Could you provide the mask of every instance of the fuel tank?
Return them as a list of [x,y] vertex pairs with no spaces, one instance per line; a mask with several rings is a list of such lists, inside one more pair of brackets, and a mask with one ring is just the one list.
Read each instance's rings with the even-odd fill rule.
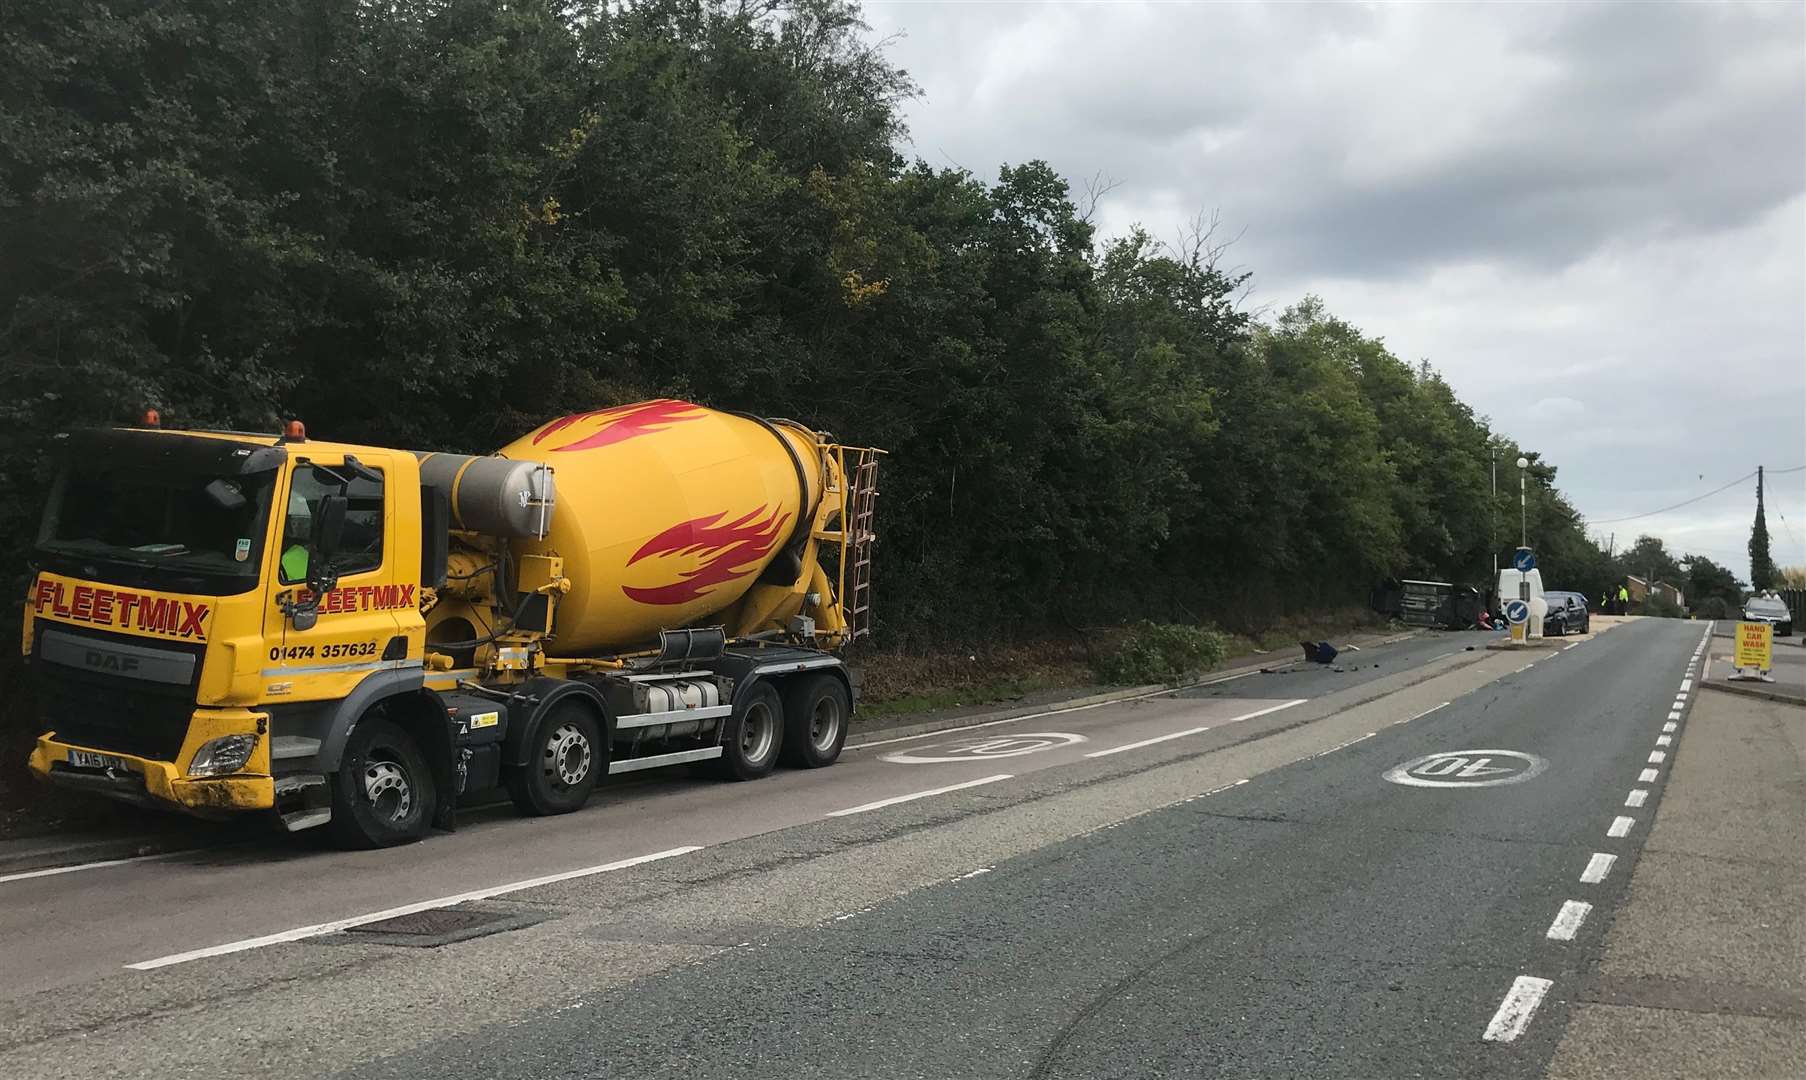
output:
[[540,540],[530,536],[510,542],[516,553],[560,555],[571,589],[557,604],[555,652],[566,655],[586,655],[650,642],[660,630],[708,622],[738,602],[779,554],[805,533],[829,482],[830,461],[818,436],[797,423],[725,413],[677,400],[662,399],[561,417],[539,427],[497,452],[501,458],[550,466],[556,481],[556,507]]

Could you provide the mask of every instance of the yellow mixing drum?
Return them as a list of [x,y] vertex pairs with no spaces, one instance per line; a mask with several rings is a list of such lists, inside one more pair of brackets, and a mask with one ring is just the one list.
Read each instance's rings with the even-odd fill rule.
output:
[[556,503],[543,538],[515,541],[517,553],[560,555],[572,589],[557,605],[557,652],[580,655],[648,642],[662,629],[703,622],[735,605],[779,554],[806,534],[833,468],[815,434],[792,422],[764,420],[717,411],[681,401],[663,399],[558,418],[500,450],[501,458],[550,465],[555,477]]

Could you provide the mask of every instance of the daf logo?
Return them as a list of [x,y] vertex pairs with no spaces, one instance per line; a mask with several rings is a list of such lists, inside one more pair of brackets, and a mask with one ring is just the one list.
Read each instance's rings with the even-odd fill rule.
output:
[[141,666],[138,658],[94,650],[86,650],[84,658],[85,665],[94,669],[120,673],[137,672]]

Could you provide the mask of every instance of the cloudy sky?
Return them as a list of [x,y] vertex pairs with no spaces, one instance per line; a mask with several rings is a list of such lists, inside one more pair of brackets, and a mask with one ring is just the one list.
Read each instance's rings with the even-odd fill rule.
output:
[[[1106,235],[1140,223],[1160,237],[1213,209],[1238,240],[1231,256],[1256,274],[1251,303],[1276,310],[1310,292],[1410,360],[1428,358],[1480,413],[1560,466],[1559,483],[1587,516],[1622,545],[1643,530],[1746,574],[1754,480],[1676,512],[1609,524],[1704,493],[1764,465],[1776,470],[1806,463],[1806,4],[1529,4],[943,3],[867,0],[866,19],[924,91],[906,110],[915,155],[994,179],[998,164],[1045,158],[1076,183],[1100,173],[1117,183],[1097,215]],[[1806,470],[1773,478],[1767,500],[1777,562],[1806,565]]]

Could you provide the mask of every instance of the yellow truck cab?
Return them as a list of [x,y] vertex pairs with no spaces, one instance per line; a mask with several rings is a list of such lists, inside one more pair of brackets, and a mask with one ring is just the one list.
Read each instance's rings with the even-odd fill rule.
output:
[[662,765],[701,763],[732,780],[761,777],[780,761],[815,768],[837,759],[851,718],[856,688],[837,651],[867,631],[876,451],[841,447],[802,426],[662,400],[559,417],[488,458],[311,441],[297,423],[280,435],[142,428],[79,431],[58,438],[64,451],[33,554],[22,645],[33,673],[41,725],[29,767],[49,784],[206,816],[265,811],[289,831],[327,825],[346,846],[394,845],[453,824],[455,806],[500,788],[526,813],[566,813],[583,806],[601,776]]

